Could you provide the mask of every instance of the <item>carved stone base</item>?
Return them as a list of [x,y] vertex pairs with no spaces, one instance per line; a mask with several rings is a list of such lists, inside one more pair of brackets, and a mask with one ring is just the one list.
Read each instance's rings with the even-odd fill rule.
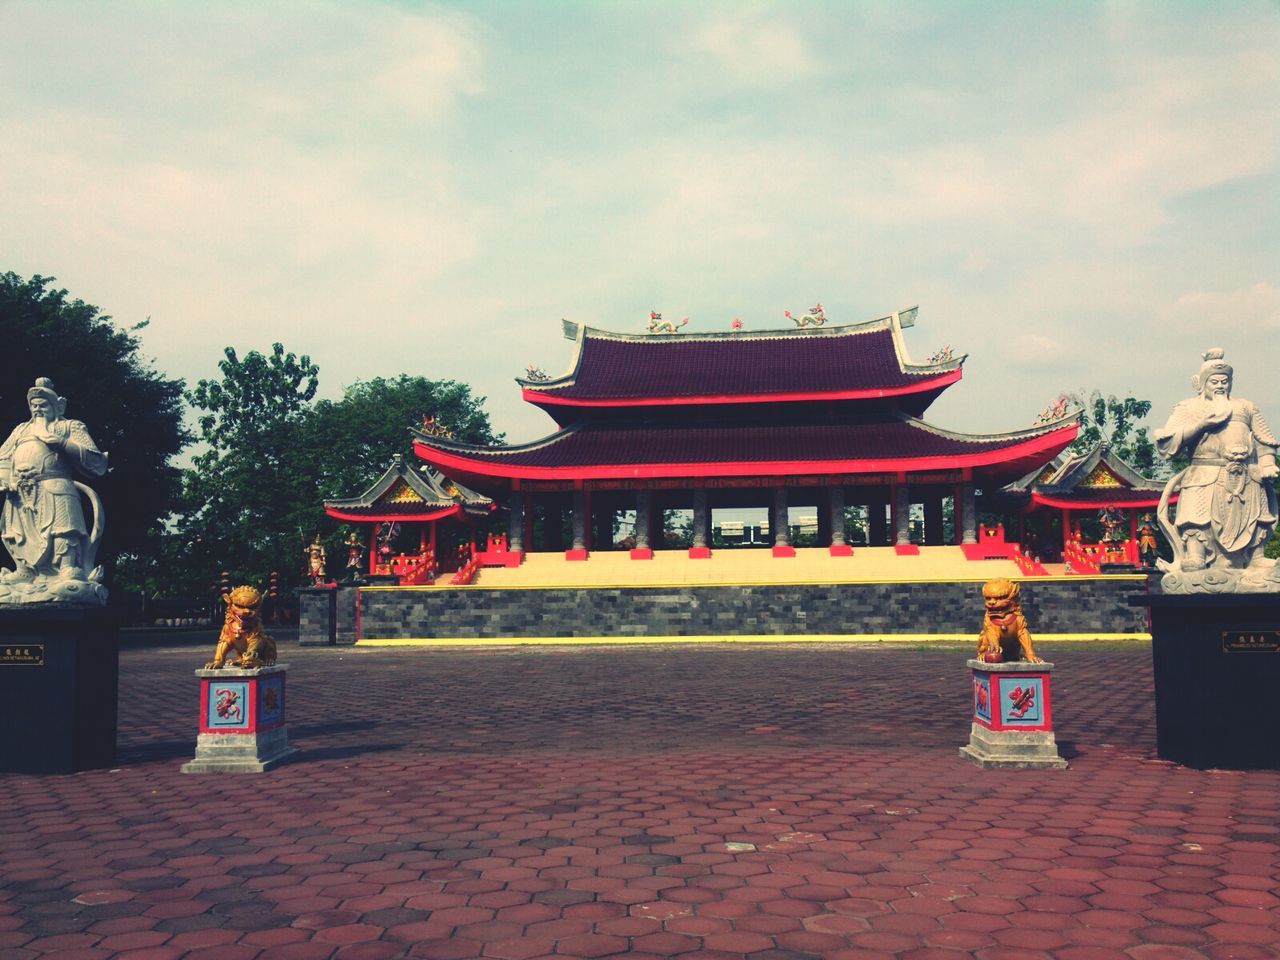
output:
[[199,733],[195,757],[180,768],[183,773],[265,772],[299,752],[288,744],[285,710],[285,679],[287,663],[254,669],[226,668],[217,670],[201,669],[194,672],[200,680]]
[[1260,593],[1280,593],[1280,565],[1245,568],[1211,568],[1195,571],[1167,570],[1161,580],[1161,593],[1171,595],[1205,593],[1213,594]]
[[1067,762],[1059,756],[1052,725],[1050,678],[1054,664],[1024,662],[990,663],[970,658],[973,692],[973,717],[969,744],[960,748],[960,755],[985,768],[1067,768]]

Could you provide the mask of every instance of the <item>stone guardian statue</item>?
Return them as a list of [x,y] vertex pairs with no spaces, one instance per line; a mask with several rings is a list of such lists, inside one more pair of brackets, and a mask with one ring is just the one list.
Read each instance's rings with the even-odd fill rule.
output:
[[[66,602],[101,606],[107,600],[100,567],[95,567],[95,553],[104,529],[104,512],[97,494],[74,476],[102,476],[107,470],[107,455],[98,449],[83,422],[65,418],[66,398],[59,396],[50,379],[41,376],[27,392],[30,419],[14,428],[0,450],[0,540],[13,558],[17,569],[0,572],[0,603]],[[87,524],[81,496],[92,505],[92,525]]]
[[[1165,593],[1220,593],[1280,591],[1280,578],[1274,561],[1264,557],[1264,545],[1277,521],[1277,499],[1270,480],[1278,474],[1275,455],[1279,442],[1253,402],[1232,396],[1233,372],[1220,347],[1204,352],[1204,362],[1191,382],[1198,396],[1177,403],[1166,425],[1155,433],[1157,448],[1166,459],[1182,454],[1190,459],[1190,465],[1169,479],[1157,509],[1157,518],[1173,546],[1173,562],[1160,561],[1158,566],[1166,572],[1161,585]],[[1174,493],[1178,494],[1175,517],[1170,518],[1170,502]]]

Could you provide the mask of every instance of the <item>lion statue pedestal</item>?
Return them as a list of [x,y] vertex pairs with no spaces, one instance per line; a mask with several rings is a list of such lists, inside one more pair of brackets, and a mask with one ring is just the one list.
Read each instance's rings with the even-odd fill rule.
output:
[[287,735],[285,686],[287,663],[255,668],[222,667],[195,670],[200,686],[197,748],[194,758],[181,767],[182,773],[264,772],[292,757],[299,750],[289,745]]

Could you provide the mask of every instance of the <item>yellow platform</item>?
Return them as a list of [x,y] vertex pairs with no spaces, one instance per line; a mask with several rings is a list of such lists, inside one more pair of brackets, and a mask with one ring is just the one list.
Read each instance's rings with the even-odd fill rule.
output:
[[527,553],[520,568],[482,568],[472,585],[484,588],[615,587],[777,584],[983,580],[998,577],[1021,578],[1018,568],[1011,560],[968,561],[957,546],[921,547],[918,555],[900,557],[892,547],[855,548],[852,557],[831,557],[827,548],[797,548],[794,558],[774,557],[769,549],[727,549],[714,551],[709,559],[690,559],[686,550],[655,551],[651,560],[632,560],[627,551],[604,551],[591,553],[586,561],[567,561],[562,553]]

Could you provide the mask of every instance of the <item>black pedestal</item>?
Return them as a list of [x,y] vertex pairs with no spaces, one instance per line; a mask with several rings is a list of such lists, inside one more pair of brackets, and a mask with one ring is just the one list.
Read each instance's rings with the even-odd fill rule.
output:
[[1151,609],[1158,749],[1159,757],[1193,767],[1239,769],[1280,768],[1280,594],[1193,595],[1151,595],[1141,600]]
[[63,773],[111,766],[115,760],[117,721],[118,637],[116,618],[103,609],[64,605],[0,607],[0,690],[5,728],[0,738],[0,772]]

